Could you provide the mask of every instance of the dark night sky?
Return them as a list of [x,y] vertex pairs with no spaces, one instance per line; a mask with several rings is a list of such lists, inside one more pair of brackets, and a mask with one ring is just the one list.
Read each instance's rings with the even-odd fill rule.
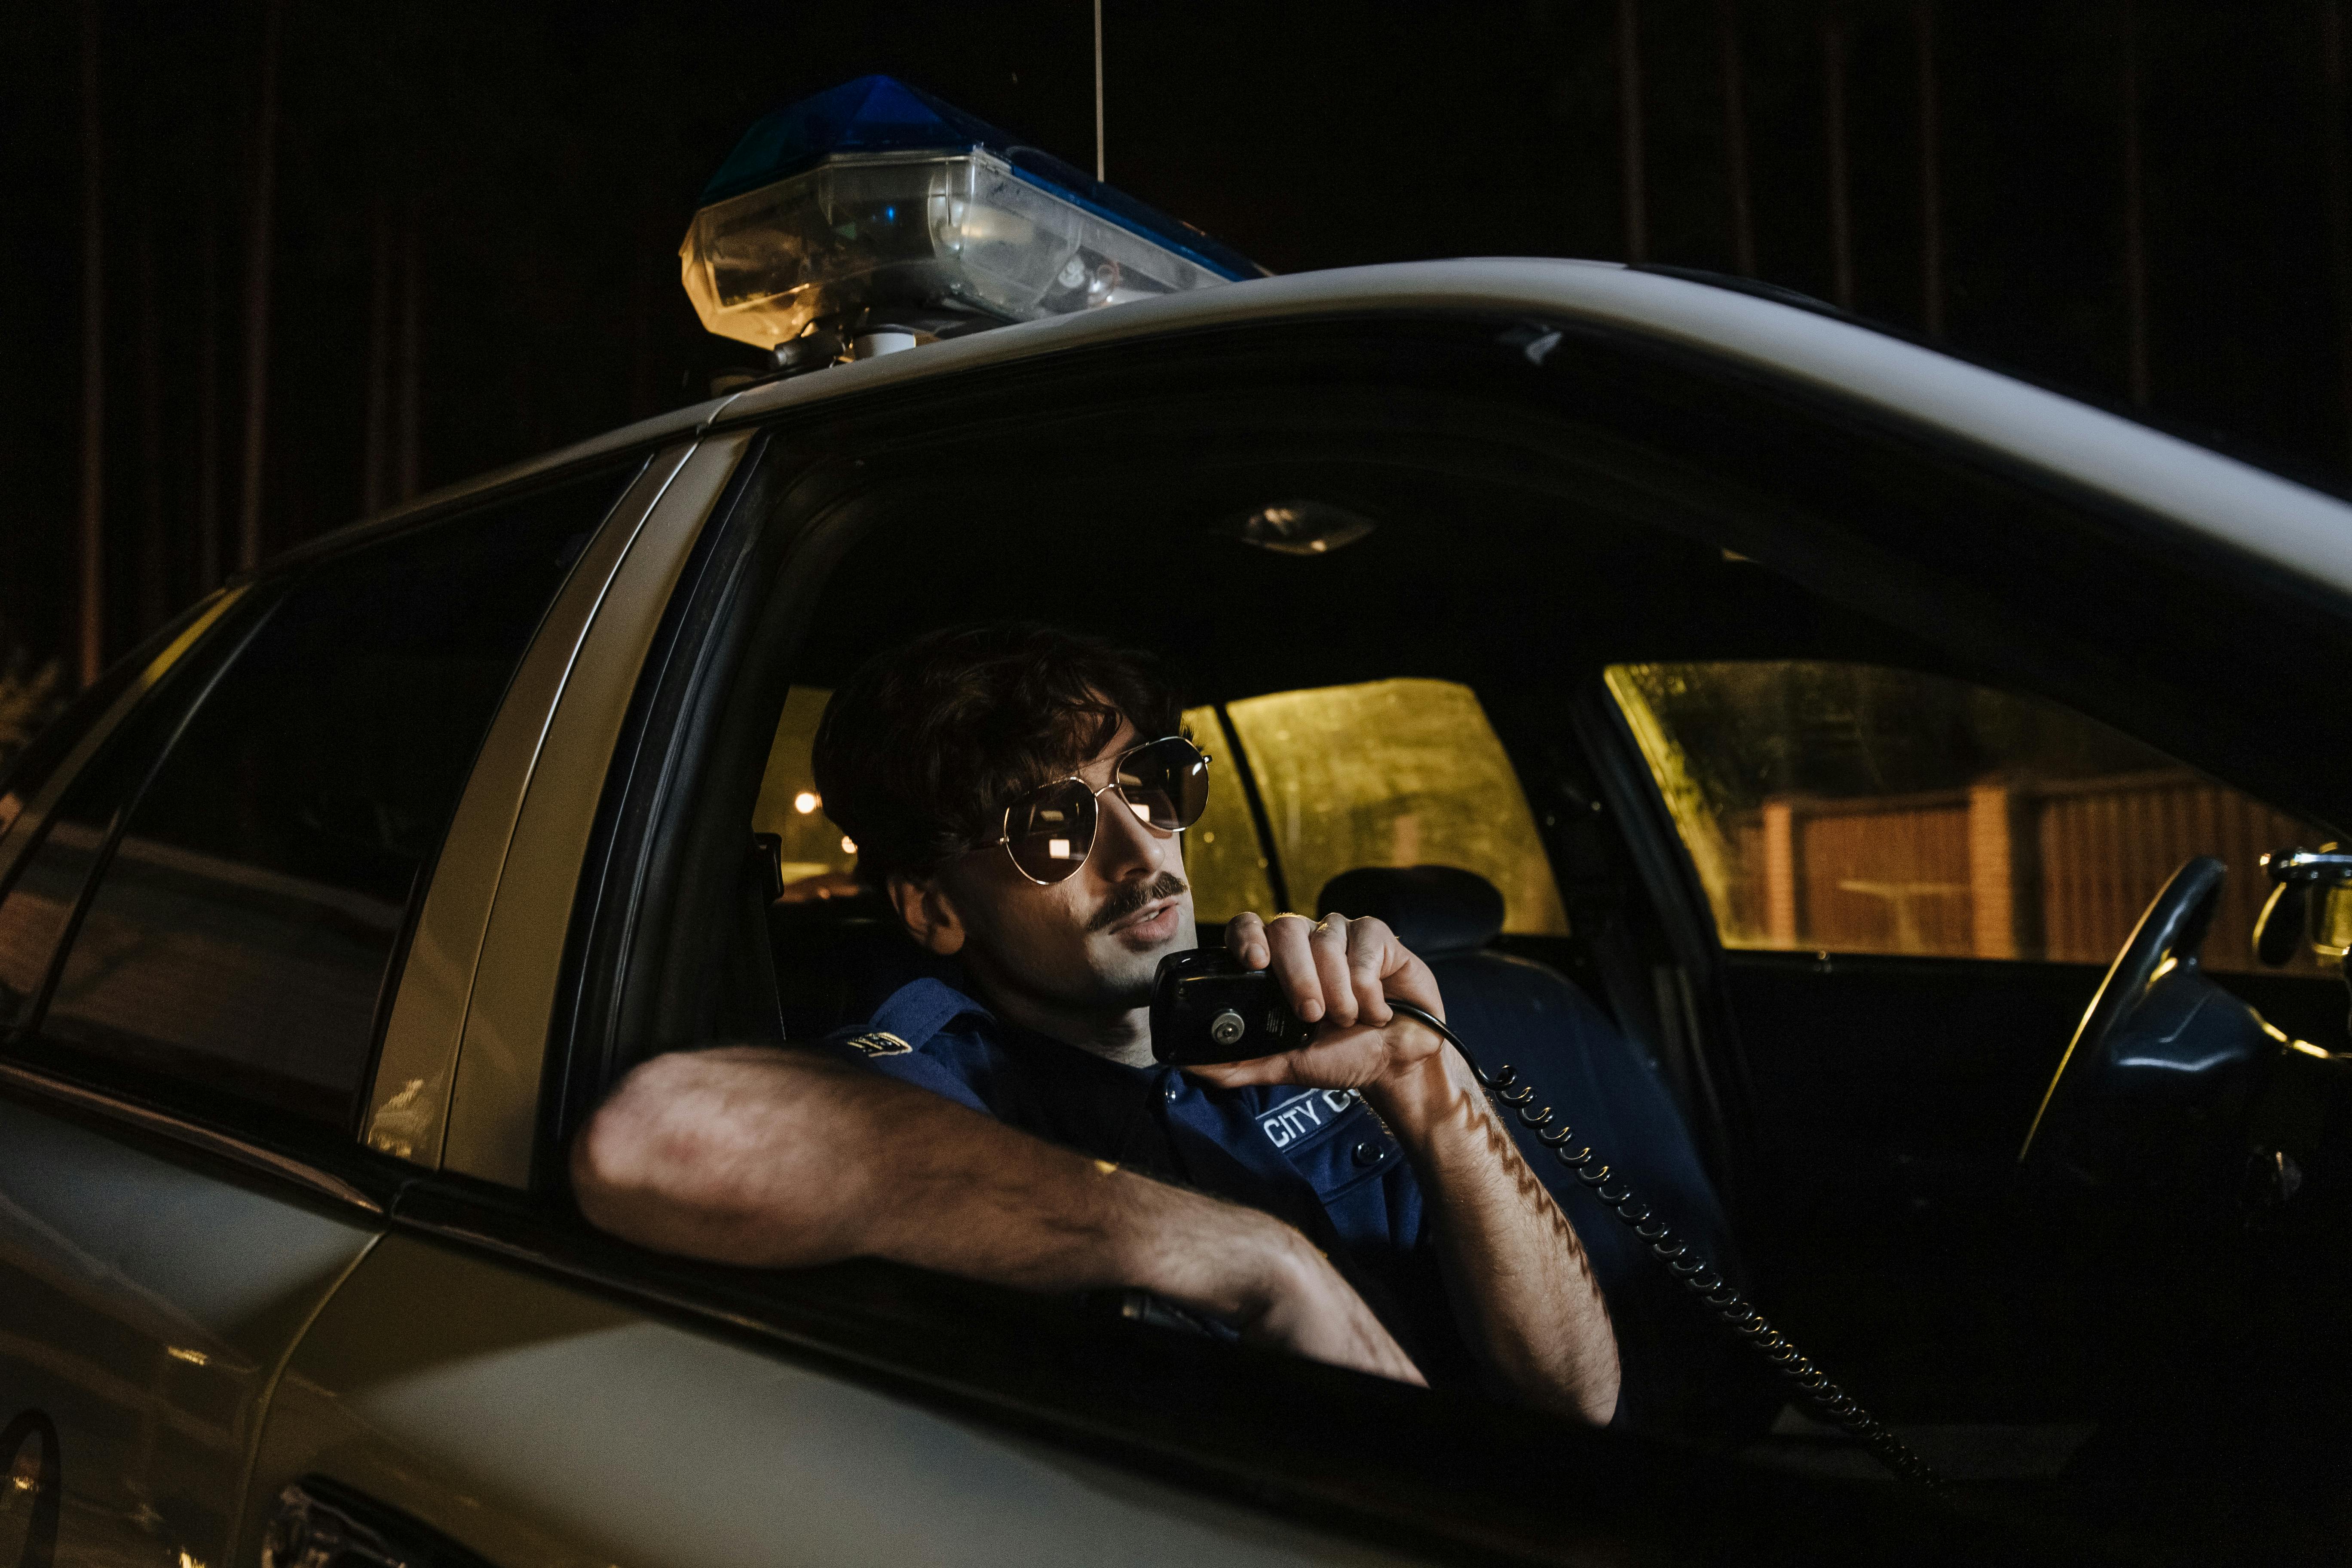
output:
[[[359,508],[373,215],[415,213],[424,270],[421,464],[429,487],[701,395],[710,372],[744,353],[701,333],[677,282],[675,250],[700,184],[744,128],[766,109],[869,70],[895,73],[1082,165],[1093,161],[1089,3],[620,5],[541,1],[364,6],[288,0],[265,522],[272,549],[350,520]],[[1454,5],[1106,1],[1110,179],[1281,270],[1476,254],[1624,255],[1613,0]],[[2320,0],[2140,0],[2152,413],[2335,478],[2347,448],[2327,223]],[[224,507],[234,506],[242,214],[250,183],[261,0],[200,7],[104,0],[110,635],[120,649],[150,615],[190,597],[206,191],[220,237]],[[1964,351],[2110,401],[2126,394],[2121,0],[1942,1],[1938,25],[1948,337]],[[61,652],[72,639],[70,556],[79,444],[80,9],[58,0],[0,8],[0,637]],[[1822,297],[1832,293],[1820,0],[1743,0],[1740,9],[1759,274]],[[1912,0],[1849,0],[1848,111],[1859,310],[1910,329],[1922,320],[1916,77]],[[1639,0],[1653,260],[1730,268],[1717,0]],[[151,467],[142,377],[152,361],[157,395]],[[154,567],[141,543],[153,516],[166,543]]]

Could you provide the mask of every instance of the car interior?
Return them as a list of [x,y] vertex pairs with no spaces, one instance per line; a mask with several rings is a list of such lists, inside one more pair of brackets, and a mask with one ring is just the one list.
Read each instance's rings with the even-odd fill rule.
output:
[[[1745,499],[1697,460],[1680,487],[1546,466],[1497,441],[1409,442],[1375,416],[1183,408],[1106,447],[1082,421],[960,440],[872,442],[887,465],[774,442],[737,572],[746,671],[715,702],[699,808],[735,858],[704,890],[716,938],[632,1051],[723,1037],[807,1040],[854,1021],[927,963],[849,874],[856,849],[824,816],[806,757],[825,696],[880,646],[972,619],[1035,619],[1155,650],[1183,675],[1188,728],[1214,757],[1211,808],[1186,844],[1203,936],[1240,909],[1380,912],[1433,960],[1450,1002],[1507,1041],[1569,986],[1612,1019],[1622,1052],[1553,1095],[1589,1101],[1629,1172],[1675,1168],[1725,1214],[1753,1300],[1970,1495],[2188,1549],[2284,1497],[2296,1541],[2344,1509],[2321,1457],[2342,1451],[2338,1426],[2244,1396],[2303,1350],[2278,1258],[2294,1244],[2204,1200],[2068,1188],[2020,1166],[2019,1146],[2075,1024],[2142,906],[2185,855],[2221,854],[2234,881],[2205,954],[2215,979],[2295,1037],[2346,1049],[2344,983],[2307,953],[2273,969],[2248,955],[2264,851],[2327,837],[2320,814],[2266,804],[2297,766],[2211,744],[2235,720],[2147,705],[2181,689],[2177,671],[2118,647],[2067,663],[2108,609],[2015,660],[1985,658],[1985,565],[2021,502],[1957,488],[1948,465],[1916,455],[1837,469],[1838,483],[1936,493],[1947,514],[1996,517],[1976,536],[1941,536],[1885,581],[1837,577],[1769,544],[1767,455],[1740,454]],[[1881,1477],[1870,1456],[1731,1354],[1719,1405],[1661,1415],[1660,1434],[1810,1476]],[[2081,575],[2057,543],[2042,549],[2042,589],[2063,599]]]

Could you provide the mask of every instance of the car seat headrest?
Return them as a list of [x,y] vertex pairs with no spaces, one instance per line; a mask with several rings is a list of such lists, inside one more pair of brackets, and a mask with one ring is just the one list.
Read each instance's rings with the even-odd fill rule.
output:
[[1451,866],[1423,865],[1407,868],[1358,868],[1328,880],[1318,898],[1318,917],[1335,911],[1353,917],[1370,916],[1386,922],[1408,948],[1423,957],[1482,949],[1499,933],[1505,916],[1505,897],[1490,881],[1476,873]]

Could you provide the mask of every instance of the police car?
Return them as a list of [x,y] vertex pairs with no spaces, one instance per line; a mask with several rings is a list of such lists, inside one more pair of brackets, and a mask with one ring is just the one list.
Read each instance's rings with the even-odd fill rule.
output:
[[[2336,1560],[2347,1514],[2340,973],[2352,924],[2334,831],[2352,817],[2352,509],[2328,495],[1767,289],[1648,268],[1491,258],[1266,277],[1231,250],[903,86],[870,78],[762,121],[713,181],[681,257],[706,324],[768,352],[773,371],[718,398],[460,486],[297,550],[205,600],[97,682],[0,784],[0,1561],[181,1564],[1570,1561]],[[1318,905],[1333,879],[1369,868],[1452,866],[1494,897],[1398,915],[1430,954],[1578,989],[1613,1017],[1625,1054],[1594,1071],[1660,1097],[1731,1219],[1753,1303],[1944,1480],[1912,1488],[1780,1384],[1751,1423],[1596,1433],[1466,1390],[1422,1391],[1125,1316],[873,1262],[765,1274],[680,1261],[595,1233],[566,1196],[566,1143],[618,1076],[652,1055],[722,1039],[795,1041],[855,1020],[879,923],[808,771],[815,714],[874,647],[975,616],[1030,616],[1161,650],[1192,681],[1191,728],[1232,772],[1186,844],[1202,918]],[[1286,1146],[1336,1120],[1306,1096],[1265,1129]]]

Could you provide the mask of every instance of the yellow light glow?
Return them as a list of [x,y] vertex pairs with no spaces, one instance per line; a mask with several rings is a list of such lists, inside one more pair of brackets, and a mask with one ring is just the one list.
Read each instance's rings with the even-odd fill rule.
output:
[[195,1349],[177,1346],[169,1346],[166,1352],[171,1358],[192,1365],[202,1366],[208,1364],[209,1357],[206,1353]]
[[840,847],[843,854],[853,855],[857,854],[857,847],[854,840],[845,835],[840,840]]
[[793,810],[802,815],[808,815],[816,811],[821,804],[821,798],[812,791],[802,791],[793,797]]
[[2303,1054],[2322,1059],[2331,1059],[2333,1054],[2313,1044],[2300,1040],[2288,1040],[2291,1048]]

